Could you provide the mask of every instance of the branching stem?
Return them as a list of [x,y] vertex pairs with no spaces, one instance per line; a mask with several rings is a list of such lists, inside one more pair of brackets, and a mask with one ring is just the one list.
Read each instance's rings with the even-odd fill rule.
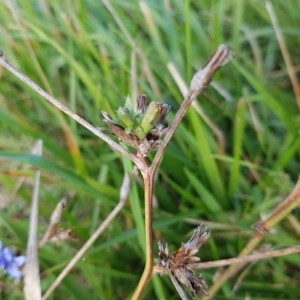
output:
[[206,66],[195,73],[191,81],[190,89],[168,130],[165,136],[161,146],[158,150],[154,159],[150,167],[145,168],[142,171],[141,169],[144,181],[145,201],[145,224],[146,246],[146,261],[144,271],[137,287],[132,297],[133,300],[137,300],[140,299],[150,280],[153,272],[153,237],[152,214],[153,190],[153,186],[154,178],[167,146],[180,123],[193,102],[196,98],[205,88],[210,83],[215,72],[224,65],[229,62],[232,56],[230,48],[224,45],[220,45],[215,54],[211,57]]
[[[25,75],[19,71],[6,60],[0,50],[0,63],[8,70],[34,90],[50,103],[69,116],[103,140],[115,150],[130,158],[141,172],[144,180],[145,204],[145,228],[146,250],[146,264],[142,276],[134,293],[132,299],[136,300],[140,299],[150,280],[153,272],[153,233],[152,218],[153,190],[154,178],[159,165],[168,144],[180,123],[193,102],[197,97],[211,81],[214,74],[217,70],[231,60],[231,50],[226,45],[221,45],[210,59],[204,68],[195,73],[191,81],[189,91],[168,130],[162,142],[161,146],[158,150],[149,168],[143,157],[131,153],[122,147],[107,136],[100,130],[96,128],[66,107],[32,81]],[[113,219],[123,205],[120,203],[108,217],[110,223],[110,218]],[[101,227],[94,235],[95,240],[102,231]],[[82,253],[78,253],[78,258],[87,250],[83,248]],[[46,299],[47,292],[43,299]],[[102,227],[105,226],[103,221]]]

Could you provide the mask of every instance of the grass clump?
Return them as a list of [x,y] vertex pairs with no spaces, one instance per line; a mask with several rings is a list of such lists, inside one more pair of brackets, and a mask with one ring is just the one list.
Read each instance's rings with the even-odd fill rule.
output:
[[[205,247],[201,248],[201,262],[239,256],[255,235],[252,225],[265,218],[290,194],[296,183],[300,170],[299,101],[292,74],[298,73],[299,23],[296,2],[277,1],[273,6],[286,47],[282,49],[272,18],[272,12],[260,1],[174,1],[108,2],[95,3],[91,1],[32,1],[4,2],[0,4],[0,46],[9,60],[43,88],[95,127],[105,127],[99,112],[105,111],[112,115],[124,104],[127,95],[134,99],[137,94],[146,94],[154,101],[167,103],[172,107],[167,119],[169,125],[182,102],[185,86],[190,81],[195,70],[201,67],[221,42],[230,45],[235,54],[233,61],[215,76],[215,80],[198,99],[182,121],[168,147],[156,178],[155,197],[157,201],[153,216],[155,240],[167,241],[171,252],[189,237],[196,224],[207,222],[211,235]],[[66,242],[45,245],[39,252],[42,293],[46,291],[64,267],[117,204],[124,174],[134,167],[127,159],[110,149],[103,141],[47,103],[7,72],[1,69],[0,109],[1,185],[1,241],[23,252],[26,247],[34,171],[38,168],[41,172],[39,215],[39,236],[43,235],[48,226],[49,219],[59,201],[67,196],[69,200],[59,225],[64,229],[73,229],[74,237]],[[145,249],[143,189],[139,175],[132,182],[126,205],[53,294],[53,299],[123,299],[131,295],[143,270]],[[299,256],[292,255],[247,265],[243,271],[223,282],[215,297],[242,299],[248,294],[254,299],[294,299],[299,297]],[[298,209],[295,208],[260,241],[259,249],[269,248],[278,249],[297,244],[299,235]],[[146,299],[176,299],[178,295],[167,279],[155,276],[146,291]],[[9,281],[3,278],[2,298],[21,297],[21,292]],[[43,155],[38,157],[30,152],[37,138],[43,140]],[[201,271],[209,287],[213,286],[214,269]],[[179,83],[171,66],[175,67],[183,83]],[[290,59],[292,66],[286,61],[286,54]]]

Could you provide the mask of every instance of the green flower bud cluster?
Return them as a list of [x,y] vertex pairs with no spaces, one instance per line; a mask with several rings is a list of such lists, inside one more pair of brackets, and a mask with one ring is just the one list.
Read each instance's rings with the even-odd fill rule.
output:
[[138,95],[134,104],[128,96],[124,107],[119,107],[116,112],[116,119],[112,119],[106,112],[102,112],[105,122],[108,123],[108,129],[112,134],[116,135],[126,144],[139,150],[145,154],[158,148],[160,139],[164,134],[166,129],[163,124],[164,121],[170,109],[170,105],[160,102],[149,102],[149,101],[146,95]]
[[117,117],[116,124],[122,126],[127,134],[132,133],[136,135],[140,139],[144,139],[150,132],[156,128],[158,124],[162,123],[170,109],[170,106],[164,103],[158,102],[150,102],[150,105],[146,95],[139,95],[134,106],[132,104],[128,96],[124,107],[119,107],[117,111]]

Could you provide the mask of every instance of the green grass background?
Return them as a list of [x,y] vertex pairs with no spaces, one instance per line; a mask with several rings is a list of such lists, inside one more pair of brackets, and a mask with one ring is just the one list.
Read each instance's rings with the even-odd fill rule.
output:
[[[254,233],[251,226],[272,211],[291,191],[299,175],[300,163],[299,110],[264,0],[178,1],[111,1],[121,23],[116,22],[116,17],[99,1],[86,0],[78,1],[17,0],[0,2],[0,46],[8,59],[43,88],[95,126],[104,126],[100,116],[101,109],[112,113],[123,104],[127,95],[146,93],[153,100],[165,101],[173,107],[167,121],[172,119],[182,100],[182,95],[166,66],[171,61],[188,85],[194,71],[202,66],[221,43],[230,44],[235,54],[234,61],[220,71],[215,78],[223,94],[209,86],[197,100],[208,117],[222,132],[225,143],[224,149],[206,122],[191,108],[169,145],[158,175],[155,192],[158,204],[154,212],[155,240],[167,241],[171,250],[175,250],[188,239],[194,227],[192,222],[210,221],[211,237],[199,254],[203,262],[237,256]],[[43,234],[52,211],[59,200],[71,192],[74,193],[60,226],[72,229],[79,241],[45,246],[40,252],[40,263],[42,291],[47,289],[65,265],[116,204],[126,162],[103,142],[68,117],[63,115],[1,67],[0,72],[0,182],[2,206],[0,214],[0,240],[24,253],[26,246],[34,168],[42,170],[40,201],[39,233]],[[129,203],[55,292],[50,299],[126,299],[134,289],[144,268],[143,203],[143,189],[137,180],[132,187]],[[223,286],[214,299],[292,299],[300,299],[300,258],[296,255],[284,257],[250,264]],[[300,1],[272,1],[287,44],[288,50],[296,70],[300,68]],[[278,249],[299,243],[299,209],[297,209],[266,236],[261,246]],[[156,277],[147,290],[145,299],[179,299],[169,279]],[[21,289],[2,276],[0,280],[1,299],[22,299]],[[29,154],[37,138],[44,141],[43,157],[39,159]],[[202,274],[210,287],[216,270],[204,270]],[[240,277],[240,287],[233,293],[232,288]]]

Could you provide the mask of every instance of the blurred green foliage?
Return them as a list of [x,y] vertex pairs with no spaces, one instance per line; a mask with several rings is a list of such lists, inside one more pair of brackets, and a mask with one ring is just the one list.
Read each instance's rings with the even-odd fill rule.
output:
[[[157,206],[154,212],[155,240],[167,241],[173,251],[188,238],[195,225],[191,222],[209,221],[212,235],[199,254],[204,261],[237,256],[254,233],[250,226],[273,210],[291,191],[299,175],[300,163],[299,111],[287,71],[264,1],[255,0],[177,1],[111,1],[116,16],[100,1],[82,0],[68,1],[17,0],[0,2],[0,46],[8,59],[43,88],[95,126],[104,126],[99,111],[104,110],[114,115],[119,106],[123,106],[127,95],[134,96],[138,93],[146,93],[150,99],[169,103],[172,108],[167,120],[171,121],[182,100],[182,95],[167,67],[171,61],[188,85],[194,71],[203,65],[221,42],[230,45],[235,53],[234,61],[222,69],[215,78],[216,88],[209,86],[198,100],[207,118],[201,117],[194,109],[190,110],[168,147],[156,183]],[[116,204],[126,161],[101,141],[68,117],[61,114],[4,69],[0,69],[0,133],[1,191],[0,234],[2,241],[24,253],[26,246],[34,168],[42,169],[42,182],[40,194],[40,235],[44,233],[50,216],[57,202],[69,193],[74,193],[61,224],[62,228],[72,228],[79,240],[69,243],[45,246],[40,252],[40,268],[44,293],[65,265]],[[143,206],[143,188],[137,180],[133,184],[128,205],[53,294],[52,299],[126,299],[134,289],[144,267]],[[300,257],[292,255],[284,257],[250,264],[245,268],[240,286],[233,294],[232,289],[239,277],[232,278],[214,299],[244,299],[248,296],[252,299],[300,299]],[[299,1],[279,1],[272,1],[295,69],[299,70],[300,27]],[[297,244],[299,240],[294,223],[299,217],[299,210],[295,210],[292,215],[282,221],[264,240],[264,244],[277,249]],[[179,299],[168,278],[155,277],[148,289],[145,299]],[[5,278],[1,277],[1,299],[21,299],[21,291]],[[44,141],[43,157],[37,158],[29,153],[37,138]],[[212,285],[214,270],[206,270],[202,272],[208,284]],[[213,122],[221,134],[220,141],[206,121]]]

